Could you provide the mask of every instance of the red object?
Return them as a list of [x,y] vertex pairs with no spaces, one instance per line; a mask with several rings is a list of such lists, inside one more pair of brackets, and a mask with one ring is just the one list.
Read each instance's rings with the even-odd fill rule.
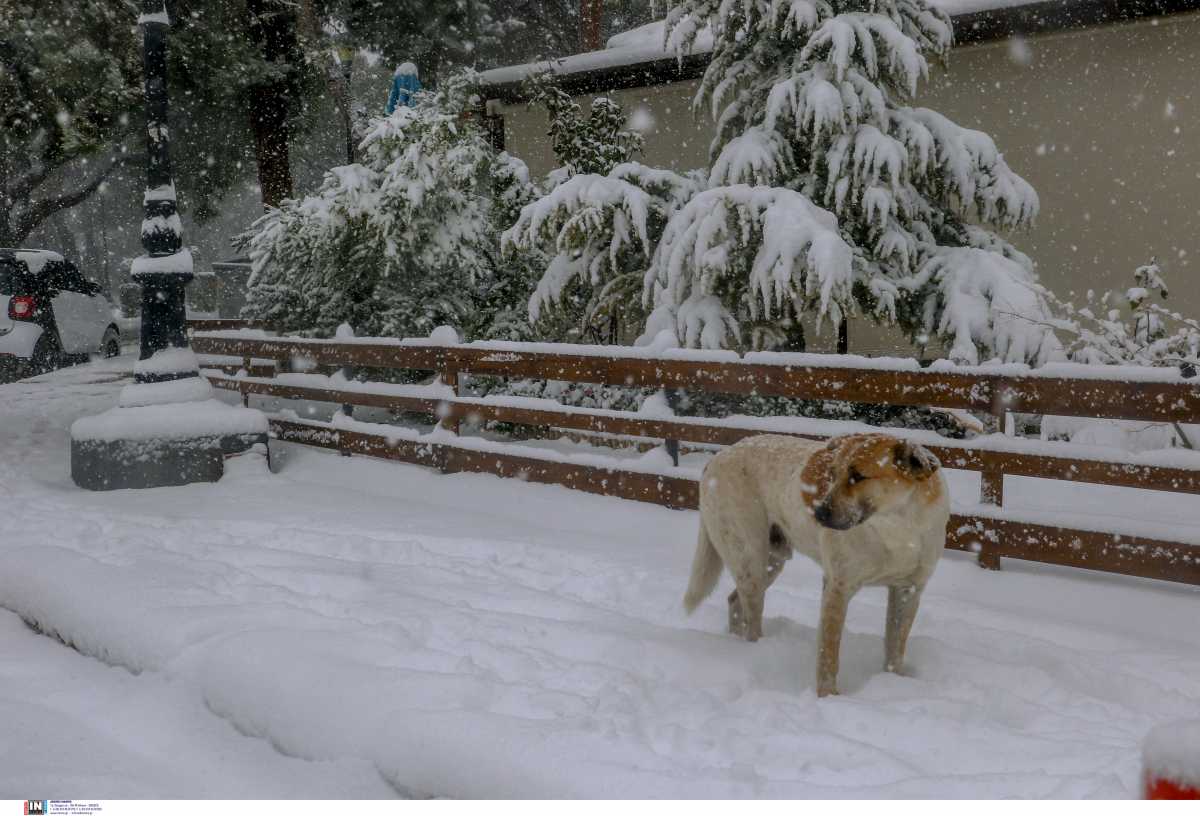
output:
[[13,320],[26,320],[32,318],[35,307],[35,302],[33,296],[15,296],[10,299],[8,313],[9,318]]
[[1147,774],[1145,781],[1144,800],[1200,800],[1200,788],[1193,786],[1185,785],[1166,779],[1156,779]]

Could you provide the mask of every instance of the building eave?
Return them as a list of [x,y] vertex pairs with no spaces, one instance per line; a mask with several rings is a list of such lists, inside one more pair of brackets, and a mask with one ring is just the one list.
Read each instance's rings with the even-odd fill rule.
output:
[[[1144,18],[1163,17],[1181,13],[1200,11],[1200,0],[1045,0],[1037,2],[953,15],[955,46],[959,47],[1004,39],[1015,35],[1034,36],[1075,29],[1128,22]],[[560,85],[569,94],[578,95],[661,85],[701,78],[711,59],[711,53],[694,53],[680,59],[659,53],[651,56],[634,55],[633,60],[611,64],[602,58],[605,52],[595,52],[561,60],[544,62],[545,68],[559,74]],[[489,82],[485,71],[483,89],[485,98],[505,103],[525,101],[521,79]],[[590,67],[588,57],[596,57],[597,67]]]

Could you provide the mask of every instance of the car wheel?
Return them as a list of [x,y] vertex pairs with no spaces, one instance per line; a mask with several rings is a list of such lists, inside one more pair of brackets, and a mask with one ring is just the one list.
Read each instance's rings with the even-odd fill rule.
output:
[[35,376],[55,370],[61,365],[62,352],[57,341],[48,334],[44,333],[37,342],[30,363],[30,376]]
[[116,330],[110,327],[106,332],[102,344],[102,350],[104,358],[113,358],[119,356],[121,352],[119,340],[119,336]]

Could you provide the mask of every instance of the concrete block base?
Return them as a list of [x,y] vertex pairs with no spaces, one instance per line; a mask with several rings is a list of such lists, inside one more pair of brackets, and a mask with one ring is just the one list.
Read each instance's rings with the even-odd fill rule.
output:
[[75,484],[84,489],[100,491],[176,486],[197,482],[216,482],[224,475],[224,457],[246,452],[256,444],[267,444],[268,439],[265,433],[210,435],[191,438],[113,440],[71,439],[71,475]]

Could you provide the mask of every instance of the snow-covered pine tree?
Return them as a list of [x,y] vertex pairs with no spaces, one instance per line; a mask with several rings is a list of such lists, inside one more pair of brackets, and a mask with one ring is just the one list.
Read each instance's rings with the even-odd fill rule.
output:
[[695,103],[717,121],[711,164],[703,184],[625,164],[606,175],[578,175],[526,209],[505,240],[515,245],[541,245],[557,251],[533,306],[549,304],[571,279],[597,284],[638,263],[645,271],[646,296],[656,305],[644,336],[671,328],[686,345],[770,347],[797,346],[798,316],[806,312],[838,322],[857,312],[900,326],[919,342],[939,336],[953,359],[973,363],[985,358],[1041,362],[1060,353],[1052,333],[1040,321],[1046,309],[1033,284],[1032,263],[992,230],[1027,227],[1038,211],[1037,193],[1010,169],[988,135],[960,127],[935,111],[911,105],[920,81],[927,77],[930,61],[945,60],[953,38],[949,17],[923,0],[668,0],[668,46],[684,54],[704,27],[712,28],[716,46]]
[[623,162],[631,160],[643,148],[643,136],[627,127],[627,118],[620,104],[608,96],[597,97],[592,101],[589,113],[585,116],[580,104],[562,89],[552,73],[545,72],[528,77],[524,85],[529,104],[544,106],[549,116],[549,130],[552,150],[560,166],[557,176],[563,178],[582,173],[604,175]]
[[[619,179],[625,169],[638,172],[647,169],[631,161],[644,145],[642,135],[628,126],[628,117],[618,102],[607,95],[594,99],[586,116],[580,104],[561,89],[552,74],[544,73],[526,79],[526,90],[531,104],[544,106],[549,116],[548,135],[559,166],[547,178],[544,186],[549,192],[541,199],[542,207],[563,215],[568,209],[576,216],[569,227],[549,219],[553,232],[541,230],[541,224],[530,221],[524,207],[513,228],[504,234],[504,255],[513,258],[541,252],[544,261],[533,297],[527,302],[531,319],[541,327],[562,317],[575,324],[585,339],[592,342],[617,342],[631,325],[637,331],[646,315],[639,307],[645,267],[623,247],[609,242],[610,253],[597,242],[608,227],[594,223],[595,218],[611,219],[613,215],[582,206],[581,192],[591,189],[589,183],[577,184],[574,179]],[[670,173],[658,173],[664,179],[684,181]],[[554,303],[555,309],[542,309],[545,303]],[[618,215],[617,230],[622,230]]]
[[497,156],[492,168],[492,197],[489,230],[492,242],[493,267],[490,274],[478,280],[475,293],[476,305],[474,325],[469,328],[468,334],[473,337],[521,342],[539,339],[530,322],[527,304],[529,292],[535,287],[546,260],[544,254],[536,250],[502,257],[498,251],[500,234],[518,215],[522,207],[537,198],[539,189],[531,179],[528,167],[521,160],[506,153]]
[[388,118],[376,120],[360,148],[363,162],[330,169],[317,193],[289,201],[261,218],[244,240],[254,266],[245,314],[286,330],[328,336],[342,323],[350,323],[359,335],[424,336],[441,324],[450,324],[469,336],[490,319],[478,295],[495,292],[499,221],[493,202],[508,200],[513,208],[530,197],[527,174],[515,160],[495,153],[473,114],[474,76],[464,72],[447,78],[435,93],[419,94],[416,107],[400,107]]

